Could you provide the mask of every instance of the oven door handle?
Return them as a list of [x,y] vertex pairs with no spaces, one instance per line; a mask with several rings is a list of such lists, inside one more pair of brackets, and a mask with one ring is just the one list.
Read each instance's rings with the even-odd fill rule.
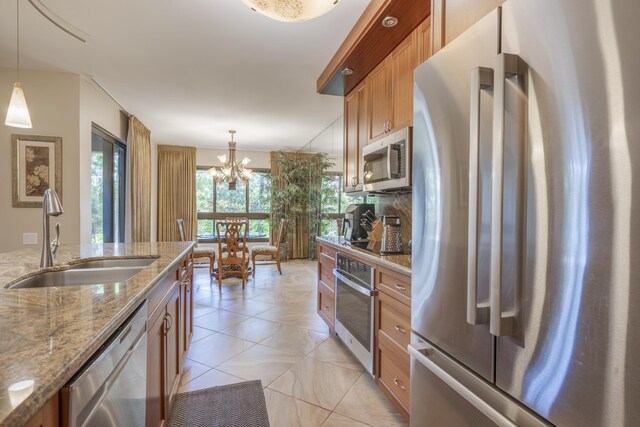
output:
[[365,287],[357,284],[347,278],[343,275],[336,269],[332,270],[337,281],[339,279],[346,285],[360,293],[369,296],[374,296],[374,290]]

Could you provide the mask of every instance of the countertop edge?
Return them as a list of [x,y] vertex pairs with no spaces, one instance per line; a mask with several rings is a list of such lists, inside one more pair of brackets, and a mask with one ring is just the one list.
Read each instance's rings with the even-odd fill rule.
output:
[[165,269],[147,284],[143,290],[126,305],[95,337],[86,347],[78,352],[69,362],[59,375],[48,384],[42,386],[10,412],[4,419],[0,420],[0,426],[22,425],[31,419],[78,371],[95,353],[107,340],[113,333],[133,312],[146,298],[154,286],[172,270],[197,244],[192,241]]
[[364,259],[400,274],[411,277],[412,273],[411,269],[395,263],[384,259],[384,258],[371,255],[364,251],[356,249],[346,245],[340,244],[325,238],[317,236],[316,241],[320,243],[328,245],[344,252],[349,252]]

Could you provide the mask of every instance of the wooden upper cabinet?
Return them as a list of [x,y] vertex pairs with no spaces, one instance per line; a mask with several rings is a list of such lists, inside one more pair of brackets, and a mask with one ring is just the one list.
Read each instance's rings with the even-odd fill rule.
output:
[[368,119],[368,140],[371,141],[387,133],[388,123],[390,119],[391,103],[391,94],[389,64],[389,56],[371,72],[367,78],[367,83],[369,95],[368,110],[369,110]]
[[417,37],[418,29],[416,29],[398,46],[394,50],[390,56],[390,71],[391,109],[390,120],[387,127],[388,132],[404,127],[412,125],[413,117],[413,75],[415,68],[419,65],[417,49]]
[[362,191],[362,149],[367,141],[366,134],[367,112],[367,87],[364,81],[345,97],[344,104],[344,127],[345,131],[344,140],[344,164],[343,171],[344,181],[343,183],[345,192]]
[[369,126],[368,138],[369,142],[373,141],[392,131],[403,127],[412,125],[413,109],[413,72],[419,63],[418,48],[418,27],[394,49],[390,55],[371,72],[367,79],[369,98]]
[[418,27],[417,32],[417,38],[418,60],[419,64],[424,63],[431,55],[432,50],[431,31],[431,17],[429,17]]

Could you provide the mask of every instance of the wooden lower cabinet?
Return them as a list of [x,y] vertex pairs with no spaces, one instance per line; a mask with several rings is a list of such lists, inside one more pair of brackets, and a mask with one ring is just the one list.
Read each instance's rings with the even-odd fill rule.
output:
[[[149,308],[149,321],[147,351],[147,401],[146,426],[162,427],[167,420],[176,394],[179,386],[183,366],[193,333],[193,306],[192,263],[190,259],[187,270],[182,267],[175,272],[171,273],[156,286],[148,300],[161,301],[154,306]],[[161,292],[165,296],[158,298],[153,294]],[[169,287],[167,281],[171,282]]]
[[375,374],[377,384],[403,417],[409,420],[410,416],[410,358],[407,348],[410,341],[411,307],[410,292],[411,278],[379,267],[376,272],[376,288],[378,292],[376,303],[376,333]]
[[333,275],[333,268],[335,265],[335,257],[337,252],[330,246],[318,243],[318,250],[319,255],[318,264],[317,291],[317,310],[318,314],[328,325],[331,333],[335,333],[335,279]]
[[165,375],[167,387],[165,391],[166,407],[170,409],[173,403],[173,399],[179,386],[182,363],[181,364],[183,346],[181,342],[181,335],[180,330],[183,322],[180,318],[181,308],[181,286],[178,286],[174,291],[166,307],[167,325],[165,326],[166,344],[166,355]]
[[23,427],[58,427],[60,424],[59,397],[57,392]]
[[147,389],[146,426],[162,426],[166,418],[167,414],[165,398],[165,385],[166,346],[165,329],[166,321],[164,315],[160,315],[154,323],[148,328],[147,355]]

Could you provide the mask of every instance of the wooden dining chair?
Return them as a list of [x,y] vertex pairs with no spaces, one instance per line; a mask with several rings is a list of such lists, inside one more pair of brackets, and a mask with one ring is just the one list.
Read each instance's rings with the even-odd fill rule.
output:
[[[247,226],[246,222],[237,221],[225,222],[216,222],[217,237],[219,250],[218,269],[218,276],[219,288],[221,291],[222,281],[225,276],[235,276],[240,275],[242,279],[242,288],[244,289],[248,277],[249,261],[249,256],[247,252]],[[223,244],[225,248],[223,251]]]
[[275,257],[276,264],[280,275],[282,275],[281,264],[281,246],[283,238],[285,224],[285,220],[281,219],[277,239],[274,246],[273,244],[267,245],[256,245],[251,248],[251,254],[253,271],[252,273],[255,278],[256,262],[256,256],[268,256]]
[[[208,258],[209,262],[210,276],[213,276],[214,272],[214,267],[216,256],[214,248],[202,247],[196,245],[193,251],[193,259],[204,258]],[[184,226],[184,222],[182,218],[176,220],[177,227],[180,240],[184,242],[187,240]]]

